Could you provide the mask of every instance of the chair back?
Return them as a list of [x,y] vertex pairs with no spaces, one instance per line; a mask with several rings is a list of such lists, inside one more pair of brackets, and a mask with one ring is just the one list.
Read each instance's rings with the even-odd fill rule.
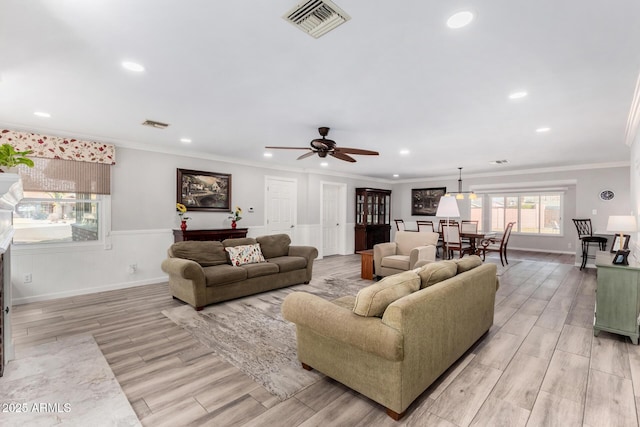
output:
[[583,237],[592,236],[592,229],[591,220],[589,219],[573,219],[573,221],[576,227],[579,239],[582,239]]
[[477,233],[478,229],[478,221],[472,221],[465,220],[461,221],[461,232],[464,233]]
[[[442,233],[443,229],[443,226],[447,224],[447,220],[440,219],[438,227],[438,232],[441,233]],[[458,225],[458,222],[455,220],[451,220],[451,218],[449,221],[449,225]]]
[[421,231],[425,231],[434,232],[433,222],[428,220],[418,220],[417,223],[417,227],[419,232]]
[[511,234],[512,229],[515,224],[515,222],[509,222],[506,227],[501,242],[501,250],[506,250],[509,238]]
[[460,244],[461,242],[459,225],[453,225],[443,225],[443,239],[445,243],[453,243]]
[[396,255],[410,255],[412,249],[421,246],[436,245],[439,237],[437,233],[429,232],[421,232],[399,231],[395,233]]
[[397,231],[405,231],[405,227],[404,222],[402,219],[394,219],[394,221],[396,225]]

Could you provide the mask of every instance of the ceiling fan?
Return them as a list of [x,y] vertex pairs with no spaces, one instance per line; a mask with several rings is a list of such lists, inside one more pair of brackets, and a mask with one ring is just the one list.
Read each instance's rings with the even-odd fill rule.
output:
[[380,155],[377,151],[366,150],[362,149],[341,147],[337,147],[335,141],[326,138],[330,129],[329,127],[319,127],[318,130],[321,137],[313,140],[310,143],[311,148],[305,147],[289,147],[267,146],[266,149],[299,149],[308,150],[310,151],[298,157],[297,160],[303,159],[317,153],[319,157],[324,158],[328,155],[347,162],[356,162],[356,160],[348,154],[365,155]]

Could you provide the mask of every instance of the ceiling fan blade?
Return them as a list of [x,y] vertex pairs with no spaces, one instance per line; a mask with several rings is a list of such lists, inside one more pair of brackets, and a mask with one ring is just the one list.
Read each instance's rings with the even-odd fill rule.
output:
[[303,149],[307,150],[310,148],[308,147],[291,147],[273,146],[265,146],[265,149]]
[[336,151],[334,152],[330,152],[329,154],[334,157],[338,159],[343,160],[349,162],[356,162],[356,160],[346,154]]
[[370,150],[359,149],[355,148],[337,147],[336,146],[335,151],[338,152],[351,154],[366,155],[379,155],[379,152]]
[[315,154],[315,152],[310,150],[309,152],[302,155],[297,158],[297,160],[300,160],[306,158]]

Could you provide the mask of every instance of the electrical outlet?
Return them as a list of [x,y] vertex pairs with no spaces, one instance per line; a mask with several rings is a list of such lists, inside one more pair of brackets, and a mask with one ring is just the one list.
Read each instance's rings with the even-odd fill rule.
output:
[[129,265],[129,274],[135,274],[137,271],[137,264],[134,263]]
[[25,284],[30,283],[32,283],[32,274],[30,273],[28,273],[24,275],[24,279],[23,281]]

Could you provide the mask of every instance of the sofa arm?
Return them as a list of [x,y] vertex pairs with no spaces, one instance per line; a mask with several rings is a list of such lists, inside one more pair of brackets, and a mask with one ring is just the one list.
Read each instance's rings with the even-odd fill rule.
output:
[[314,295],[302,292],[293,292],[284,299],[282,306],[283,317],[287,320],[311,330],[320,335],[357,348],[363,351],[374,354],[387,360],[396,361],[404,360],[403,344],[403,336],[399,331],[383,324],[380,318],[374,317],[362,317],[355,314],[345,308]]
[[161,265],[161,269],[170,276],[174,276],[199,282],[205,283],[205,277],[203,268],[199,264],[194,261],[180,258],[166,258]]
[[413,269],[418,261],[426,261],[431,262],[435,261],[436,255],[436,246],[432,245],[427,245],[414,248],[411,250],[410,255],[409,269]]
[[395,242],[386,242],[384,243],[375,244],[373,248],[374,253],[373,254],[375,275],[379,275],[378,270],[381,266],[381,259],[387,256],[395,255],[397,250],[397,246]]
[[306,278],[305,283],[309,283],[312,279],[313,263],[314,259],[318,257],[318,251],[315,247],[307,246],[289,246],[288,256],[298,256],[303,257],[307,259],[306,274]]

